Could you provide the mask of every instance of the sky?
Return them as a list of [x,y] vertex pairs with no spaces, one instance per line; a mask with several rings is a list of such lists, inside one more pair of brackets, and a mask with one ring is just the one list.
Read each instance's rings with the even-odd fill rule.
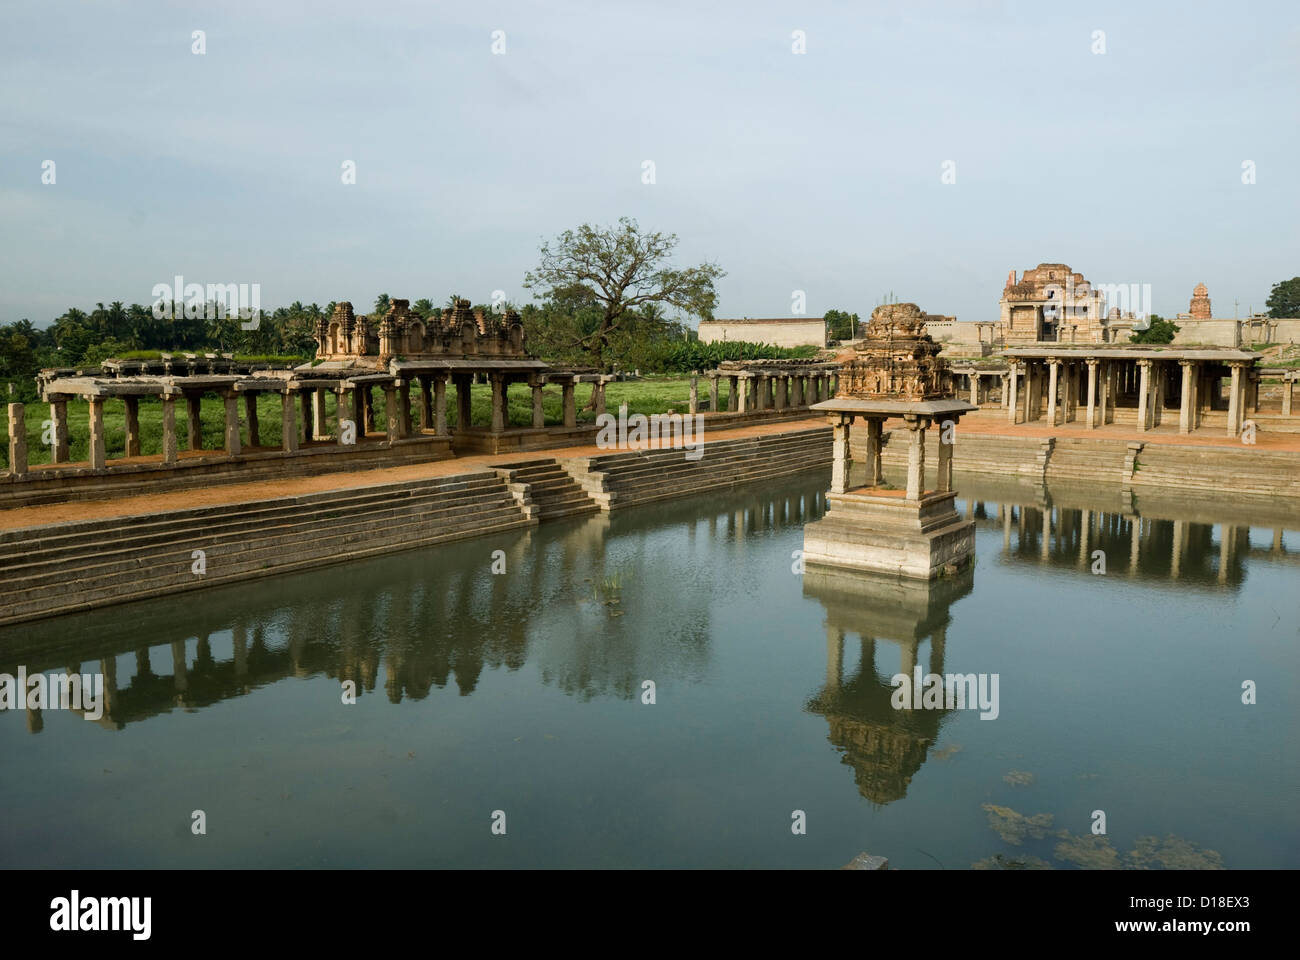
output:
[[1167,316],[1186,311],[1194,284],[1206,282],[1217,317],[1262,310],[1272,284],[1300,273],[1300,2],[1043,4],[977,0],[950,3],[670,2],[388,3],[3,0],[0,20],[0,324],[27,317],[42,327],[70,307],[118,300],[150,304],[156,283],[260,283],[262,306],[347,300],[369,311],[377,294],[442,302],[453,292],[487,303],[498,289],[517,304],[534,297],[521,285],[543,241],[575,226],[634,217],[643,229],[678,235],[677,265],[716,261],[727,273],[718,283],[717,317],[792,317],[798,290],[811,317],[834,307],[864,316],[888,297],[967,321],[995,319],[1007,273],[1063,261],[1095,284],[1150,284],[1150,309]]

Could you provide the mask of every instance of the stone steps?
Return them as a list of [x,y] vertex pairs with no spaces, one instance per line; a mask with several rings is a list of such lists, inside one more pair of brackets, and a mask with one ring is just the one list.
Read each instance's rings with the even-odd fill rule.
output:
[[600,506],[564,469],[554,458],[501,465],[497,467],[497,473],[515,483],[525,484],[533,503],[537,506],[539,519],[548,520],[599,512]]
[[[510,484],[492,472],[484,472],[371,488],[327,492],[286,501],[265,501],[250,505],[233,504],[144,517],[123,517],[30,530],[6,531],[0,542],[0,560],[6,571],[0,586],[0,623],[14,622],[270,574],[299,570],[381,553],[514,530],[537,523],[532,509],[524,506]],[[203,576],[192,573],[192,550],[204,550],[207,570]]]

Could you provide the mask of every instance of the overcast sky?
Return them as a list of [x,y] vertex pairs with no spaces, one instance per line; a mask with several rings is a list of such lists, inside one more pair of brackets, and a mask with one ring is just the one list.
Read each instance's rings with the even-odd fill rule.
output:
[[[805,291],[810,316],[834,307],[866,314],[887,294],[963,320],[993,320],[1007,272],[1063,261],[1095,283],[1150,283],[1156,313],[1185,312],[1195,282],[1207,283],[1217,317],[1262,308],[1271,284],[1300,272],[1300,3],[869,3],[533,2],[527,3],[77,2],[3,0],[0,16],[0,323],[28,317],[42,326],[72,305],[88,309],[98,300],[148,303],[157,282],[260,283],[263,306],[348,299],[368,311],[377,293],[441,301],[453,291],[486,302],[497,288],[519,303],[541,240],[584,222],[613,223],[622,214],[679,237],[678,262],[720,262],[718,317],[790,316],[793,290]],[[193,30],[205,30],[206,53],[193,54]],[[356,163],[356,184],[342,184],[343,162]],[[794,30],[805,31],[806,54],[792,53]],[[45,160],[55,161],[55,184],[41,183]],[[1254,163],[1256,183],[1242,183],[1245,162]],[[654,184],[643,183],[644,161],[654,162]],[[492,52],[496,31],[504,31],[505,53]]]

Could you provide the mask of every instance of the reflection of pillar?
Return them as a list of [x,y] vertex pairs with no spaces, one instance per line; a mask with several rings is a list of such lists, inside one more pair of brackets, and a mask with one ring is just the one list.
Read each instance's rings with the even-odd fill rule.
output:
[[946,625],[941,624],[933,631],[930,642],[929,672],[942,675],[944,671],[944,665],[946,650]]
[[999,504],[999,510],[1002,516],[1003,524],[1003,546],[1004,552],[1010,552],[1012,512],[1010,507],[1005,504]]
[[1277,553],[1284,553],[1283,532],[1283,528],[1278,528],[1273,531],[1272,548],[1272,552]]
[[1080,517],[1080,538],[1078,564],[1083,567],[1087,564],[1090,540],[1091,516],[1091,511],[1087,509],[1082,509]]
[[247,639],[245,629],[242,623],[234,626],[232,630],[234,673],[236,677],[241,678],[247,676]]
[[[906,674],[909,679],[913,677],[917,663],[919,642],[914,637],[900,641],[900,672]],[[913,709],[921,705],[913,704]]]
[[828,688],[833,691],[838,691],[841,685],[844,638],[843,631],[833,626],[827,625],[827,662],[826,683]]
[[1045,507],[1040,512],[1042,520],[1042,527],[1040,545],[1040,553],[1041,559],[1045,562],[1050,558],[1051,546],[1051,538],[1053,515],[1054,510],[1050,507]]
[[1141,528],[1142,522],[1141,518],[1134,515],[1131,519],[1130,574],[1135,574],[1138,569],[1140,554]]
[[90,397],[89,402],[89,461],[91,469],[103,469],[106,465],[105,428],[104,423],[103,408],[104,400],[99,397]]
[[162,397],[162,457],[164,463],[172,464],[178,461],[178,440],[176,431],[175,412],[175,399],[173,395],[167,394]]
[[1222,584],[1227,582],[1229,571],[1233,564],[1235,556],[1236,538],[1237,531],[1235,527],[1231,527],[1223,523],[1220,527],[1220,548],[1219,559],[1218,582]]
[[1171,578],[1177,580],[1181,572],[1181,563],[1186,545],[1187,521],[1175,520],[1173,524],[1173,539],[1171,555]]
[[125,456],[130,457],[137,457],[141,455],[141,443],[139,419],[139,398],[133,395],[124,397],[125,415]]
[[173,674],[175,690],[179,693],[185,692],[188,687],[188,679],[185,641],[181,640],[171,641],[171,651],[173,659]]
[[103,682],[102,705],[102,714],[104,718],[109,718],[116,703],[117,685],[116,657],[109,657],[100,661],[100,672],[104,678]]

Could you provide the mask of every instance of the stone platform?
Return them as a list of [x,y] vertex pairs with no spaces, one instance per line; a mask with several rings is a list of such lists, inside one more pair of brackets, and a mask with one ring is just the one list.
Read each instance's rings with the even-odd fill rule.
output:
[[823,518],[805,526],[804,561],[808,566],[828,566],[881,573],[885,572],[912,579],[930,580],[960,571],[969,564],[974,554],[974,521],[964,519],[955,509],[955,492],[927,492],[918,500],[906,500],[902,491],[862,488],[849,492],[827,494],[828,510]]

